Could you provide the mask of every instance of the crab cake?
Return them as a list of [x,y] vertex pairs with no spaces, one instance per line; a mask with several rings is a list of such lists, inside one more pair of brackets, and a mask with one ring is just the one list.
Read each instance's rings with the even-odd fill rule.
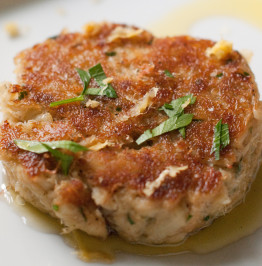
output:
[[211,223],[215,218],[225,214],[242,201],[257,171],[261,157],[261,110],[258,90],[252,73],[245,59],[226,41],[216,42],[184,36],[165,38],[157,38],[145,30],[118,24],[103,23],[86,25],[83,33],[62,33],[16,55],[17,84],[4,83],[1,87],[3,119],[0,134],[0,155],[12,186],[24,199],[43,211],[61,220],[67,231],[80,229],[91,235],[105,238],[114,231],[128,241],[152,244],[175,243],[181,241],[188,235]]

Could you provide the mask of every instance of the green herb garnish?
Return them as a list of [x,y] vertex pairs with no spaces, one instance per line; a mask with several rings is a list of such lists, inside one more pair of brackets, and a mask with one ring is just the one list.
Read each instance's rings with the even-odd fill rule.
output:
[[186,136],[186,130],[184,126],[183,128],[179,128],[178,130],[181,135],[185,140]]
[[109,52],[105,52],[105,55],[110,56],[115,56],[116,54],[116,52],[115,51],[111,51]]
[[28,93],[27,91],[21,91],[20,93],[19,91],[18,100],[20,100],[24,99],[25,96],[29,94]]
[[196,100],[196,98],[193,94],[189,94],[189,95],[184,96],[172,101],[169,104],[165,104],[159,109],[162,110],[170,117],[177,115],[180,115],[186,107],[190,104],[194,104]]
[[81,95],[85,95],[89,84],[91,79],[91,77],[89,73],[79,68],[76,68],[76,70],[78,73],[82,82],[83,82],[84,86],[84,87],[80,95],[81,97]]
[[222,71],[221,73],[219,73],[215,76],[218,77],[222,77],[223,75]]
[[251,75],[247,72],[242,73],[245,75],[243,76],[249,76]]
[[228,124],[222,124],[222,119],[220,119],[218,123],[216,125],[214,129],[214,133],[213,144],[211,151],[211,155],[214,151],[215,155],[215,160],[219,160],[220,158],[220,150],[221,150],[227,146],[230,142],[229,133]]
[[[96,92],[96,95],[104,95],[110,98],[117,98],[117,95],[115,91],[111,85],[109,84],[104,84],[103,81],[107,78],[100,63],[89,69],[89,73],[92,78],[94,78],[100,87]],[[86,94],[90,94],[94,95],[94,88],[90,88],[89,90],[88,88]]]
[[[103,81],[107,78],[100,63],[93,67],[88,70],[88,72],[79,68],[75,68],[78,73],[82,82],[83,82],[84,87],[80,95],[76,97],[68,99],[58,101],[50,103],[50,107],[53,107],[61,105],[68,103],[79,101],[83,101],[85,97],[83,96],[88,95],[102,95],[106,96],[110,98],[117,98],[117,94],[113,88],[110,84],[104,84]],[[91,78],[94,78],[100,87],[98,88],[88,88]]]
[[73,102],[82,101],[84,100],[84,96],[82,95],[79,96],[74,98],[71,98],[67,99],[54,102],[50,103],[50,107],[53,107],[69,103]]
[[46,142],[32,141],[16,139],[14,142],[19,148],[25,150],[40,154],[48,151],[49,150],[42,145],[42,144],[46,144],[47,145],[53,149],[61,148],[62,149],[66,149],[76,153],[77,152],[81,151],[85,151],[89,150],[85,147],[75,142],[66,140],[56,141]]
[[210,218],[209,214],[208,216],[204,217],[203,221],[204,219],[204,221],[208,221]]
[[183,114],[179,116],[174,116],[161,123],[160,125],[155,128],[151,130],[146,130],[136,141],[137,144],[139,145],[147,140],[152,138],[177,129],[182,128],[188,125],[192,122],[193,114]]
[[83,208],[81,206],[80,208],[80,212],[84,220],[87,221],[87,217],[86,216]]
[[167,77],[174,78],[174,77],[170,71],[168,70],[164,70],[164,72]]
[[60,151],[56,149],[54,149],[50,146],[44,143],[41,143],[51,154],[55,159],[61,163],[61,167],[63,172],[63,174],[68,175],[69,169],[72,162],[74,158],[73,157],[73,156],[63,153]]
[[187,218],[187,222],[188,221],[193,217],[190,213]]
[[59,36],[59,35],[55,35],[50,37],[47,39],[51,39],[56,40]]
[[123,109],[119,106],[117,106],[116,109],[117,112],[121,112],[122,110]]
[[194,104],[196,100],[196,97],[195,97],[191,94],[184,96],[175,100],[168,104],[164,104],[159,110],[163,110],[169,117],[169,119],[168,119],[155,128],[151,130],[146,130],[135,142],[139,145],[144,142],[151,138],[161,135],[167,132],[174,131],[172,130],[178,129],[183,138],[185,138],[185,127],[191,123],[193,118],[193,114],[184,114],[184,109],[190,104]]
[[53,205],[52,207],[54,211],[58,211],[59,210],[59,206],[57,205]]
[[50,152],[53,157],[61,163],[61,167],[64,174],[67,175],[69,171],[69,168],[73,160],[73,156],[60,152],[62,151],[56,150],[59,148],[68,150],[75,153],[81,151],[85,151],[89,150],[85,147],[77,143],[70,141],[64,140],[60,141],[44,142],[32,141],[22,140],[16,139],[18,140],[14,140],[14,142],[19,148],[24,150],[29,151],[40,154],[46,152]]
[[128,222],[132,225],[136,224],[135,223],[132,218],[131,219],[129,212],[127,215]]

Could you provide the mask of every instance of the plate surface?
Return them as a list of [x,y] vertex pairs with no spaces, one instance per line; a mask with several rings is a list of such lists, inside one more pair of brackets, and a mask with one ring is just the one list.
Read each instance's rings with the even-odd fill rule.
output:
[[[55,0],[39,1],[29,1],[25,4],[10,7],[5,10],[0,10],[0,81],[15,81],[13,58],[18,52],[60,32],[63,28],[67,28],[71,31],[79,31],[84,24],[90,21],[100,21],[104,20],[135,25],[147,28],[155,22],[159,20],[167,13],[183,4],[190,1],[153,0],[149,1],[143,0],[122,1],[118,0],[81,0],[69,1]],[[23,266],[62,266],[101,265],[99,264],[87,264],[77,259],[73,249],[64,244],[62,238],[54,234],[44,233],[27,225],[26,218],[14,212],[2,197],[0,197],[0,208],[1,212],[0,227],[0,257],[1,265],[10,266],[18,265]],[[119,254],[114,264],[121,265],[180,265],[262,265],[262,255],[261,251],[262,241],[262,228],[254,234],[215,252],[206,255],[184,254],[176,256],[147,257],[125,254]],[[194,23],[189,33],[193,36],[218,40],[222,37],[234,42],[234,48],[239,50],[244,49],[253,50],[254,56],[250,64],[255,75],[261,93],[262,75],[262,30],[232,16],[212,16]],[[3,25],[11,21],[17,22],[22,33],[19,38],[10,39],[3,29]],[[0,184],[3,179],[0,175]]]

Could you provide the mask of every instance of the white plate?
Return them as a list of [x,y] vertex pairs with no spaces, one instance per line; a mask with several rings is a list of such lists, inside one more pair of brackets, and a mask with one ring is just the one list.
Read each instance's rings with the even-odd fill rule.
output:
[[[92,0],[86,1],[82,0],[70,1],[49,0],[51,1],[36,1],[20,6],[14,6],[8,10],[1,11],[0,16],[0,81],[14,81],[15,77],[12,73],[14,69],[13,58],[17,52],[60,32],[65,26],[71,31],[80,30],[82,25],[89,21],[101,21],[105,20],[136,25],[145,28],[162,17],[171,9],[185,3],[187,1],[155,0],[148,1],[144,0],[123,1],[119,0]],[[0,264],[6,266],[57,266],[61,265],[66,266],[72,265],[78,266],[87,264],[77,259],[73,250],[64,244],[63,240],[59,236],[40,232],[26,225],[23,217],[17,215],[5,202],[0,200],[1,217],[0,222]],[[184,254],[177,256],[147,257],[124,254],[118,255],[115,265],[194,265],[262,265],[262,255],[261,251],[262,241],[262,229],[254,234],[213,253],[205,255]],[[219,40],[222,28],[226,25],[229,30],[225,33],[223,37],[235,43],[234,49],[248,49],[253,51],[255,56],[251,63],[251,67],[256,76],[258,84],[262,84],[262,31],[242,21],[229,17],[222,17],[216,16],[197,22],[192,28],[190,33],[195,36]],[[3,24],[10,21],[17,22],[23,32],[22,36],[16,39],[9,39],[3,29]]]

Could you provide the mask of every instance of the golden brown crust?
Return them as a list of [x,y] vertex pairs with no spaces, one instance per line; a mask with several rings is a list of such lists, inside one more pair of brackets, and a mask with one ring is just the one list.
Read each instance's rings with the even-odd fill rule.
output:
[[[6,156],[20,162],[27,170],[30,175],[35,176],[42,172],[57,169],[54,161],[47,154],[39,155],[19,150],[12,142],[17,138],[46,141],[66,139],[80,142],[91,136],[96,136],[97,141],[102,142],[109,140],[113,145],[97,152],[89,152],[77,155],[70,171],[78,170],[80,178],[91,186],[102,186],[112,193],[121,187],[134,188],[141,194],[146,182],[155,180],[168,165],[188,165],[188,169],[175,178],[167,178],[160,188],[155,191],[151,198],[160,198],[175,199],[188,190],[210,193],[221,181],[221,174],[211,163],[217,164],[210,153],[212,144],[214,126],[222,117],[223,123],[228,123],[229,127],[231,144],[222,151],[220,165],[231,168],[238,159],[233,147],[248,129],[249,121],[253,119],[253,108],[258,104],[258,93],[253,76],[246,62],[238,52],[234,51],[222,60],[206,56],[205,50],[215,44],[211,41],[194,39],[187,36],[159,39],[146,32],[132,38],[120,39],[110,42],[106,42],[112,31],[119,25],[111,24],[103,24],[94,36],[77,33],[62,34],[55,39],[49,39],[19,54],[16,58],[19,73],[18,78],[19,85],[12,85],[9,89],[10,94],[16,94],[24,90],[28,93],[22,100],[12,99],[17,108],[26,108],[33,106],[43,112],[51,113],[54,123],[33,122],[31,132],[24,132],[23,125],[10,125],[7,121],[2,125],[0,145],[2,157]],[[193,121],[187,128],[187,136],[185,140],[175,131],[160,136],[139,147],[134,141],[147,129],[152,129],[167,118],[164,113],[158,110],[164,103],[193,92],[197,99],[196,103],[185,110],[200,121]],[[100,62],[107,76],[113,78],[112,85],[118,95],[116,99],[98,96],[89,96],[102,104],[95,108],[88,107],[78,102],[51,108],[49,104],[54,101],[70,98],[79,95],[83,87],[75,68],[78,67],[86,70]],[[142,114],[125,120],[120,118],[128,113],[138,99],[142,97],[154,87],[158,88],[157,97],[153,98],[151,107]],[[175,74],[173,78],[167,77],[164,73],[166,69]],[[116,55],[112,57],[105,55],[109,51],[116,51]],[[96,83],[92,81],[90,86],[95,87]],[[116,107],[121,107],[122,111],[118,112]],[[220,78],[216,75],[220,73],[224,73]]]

